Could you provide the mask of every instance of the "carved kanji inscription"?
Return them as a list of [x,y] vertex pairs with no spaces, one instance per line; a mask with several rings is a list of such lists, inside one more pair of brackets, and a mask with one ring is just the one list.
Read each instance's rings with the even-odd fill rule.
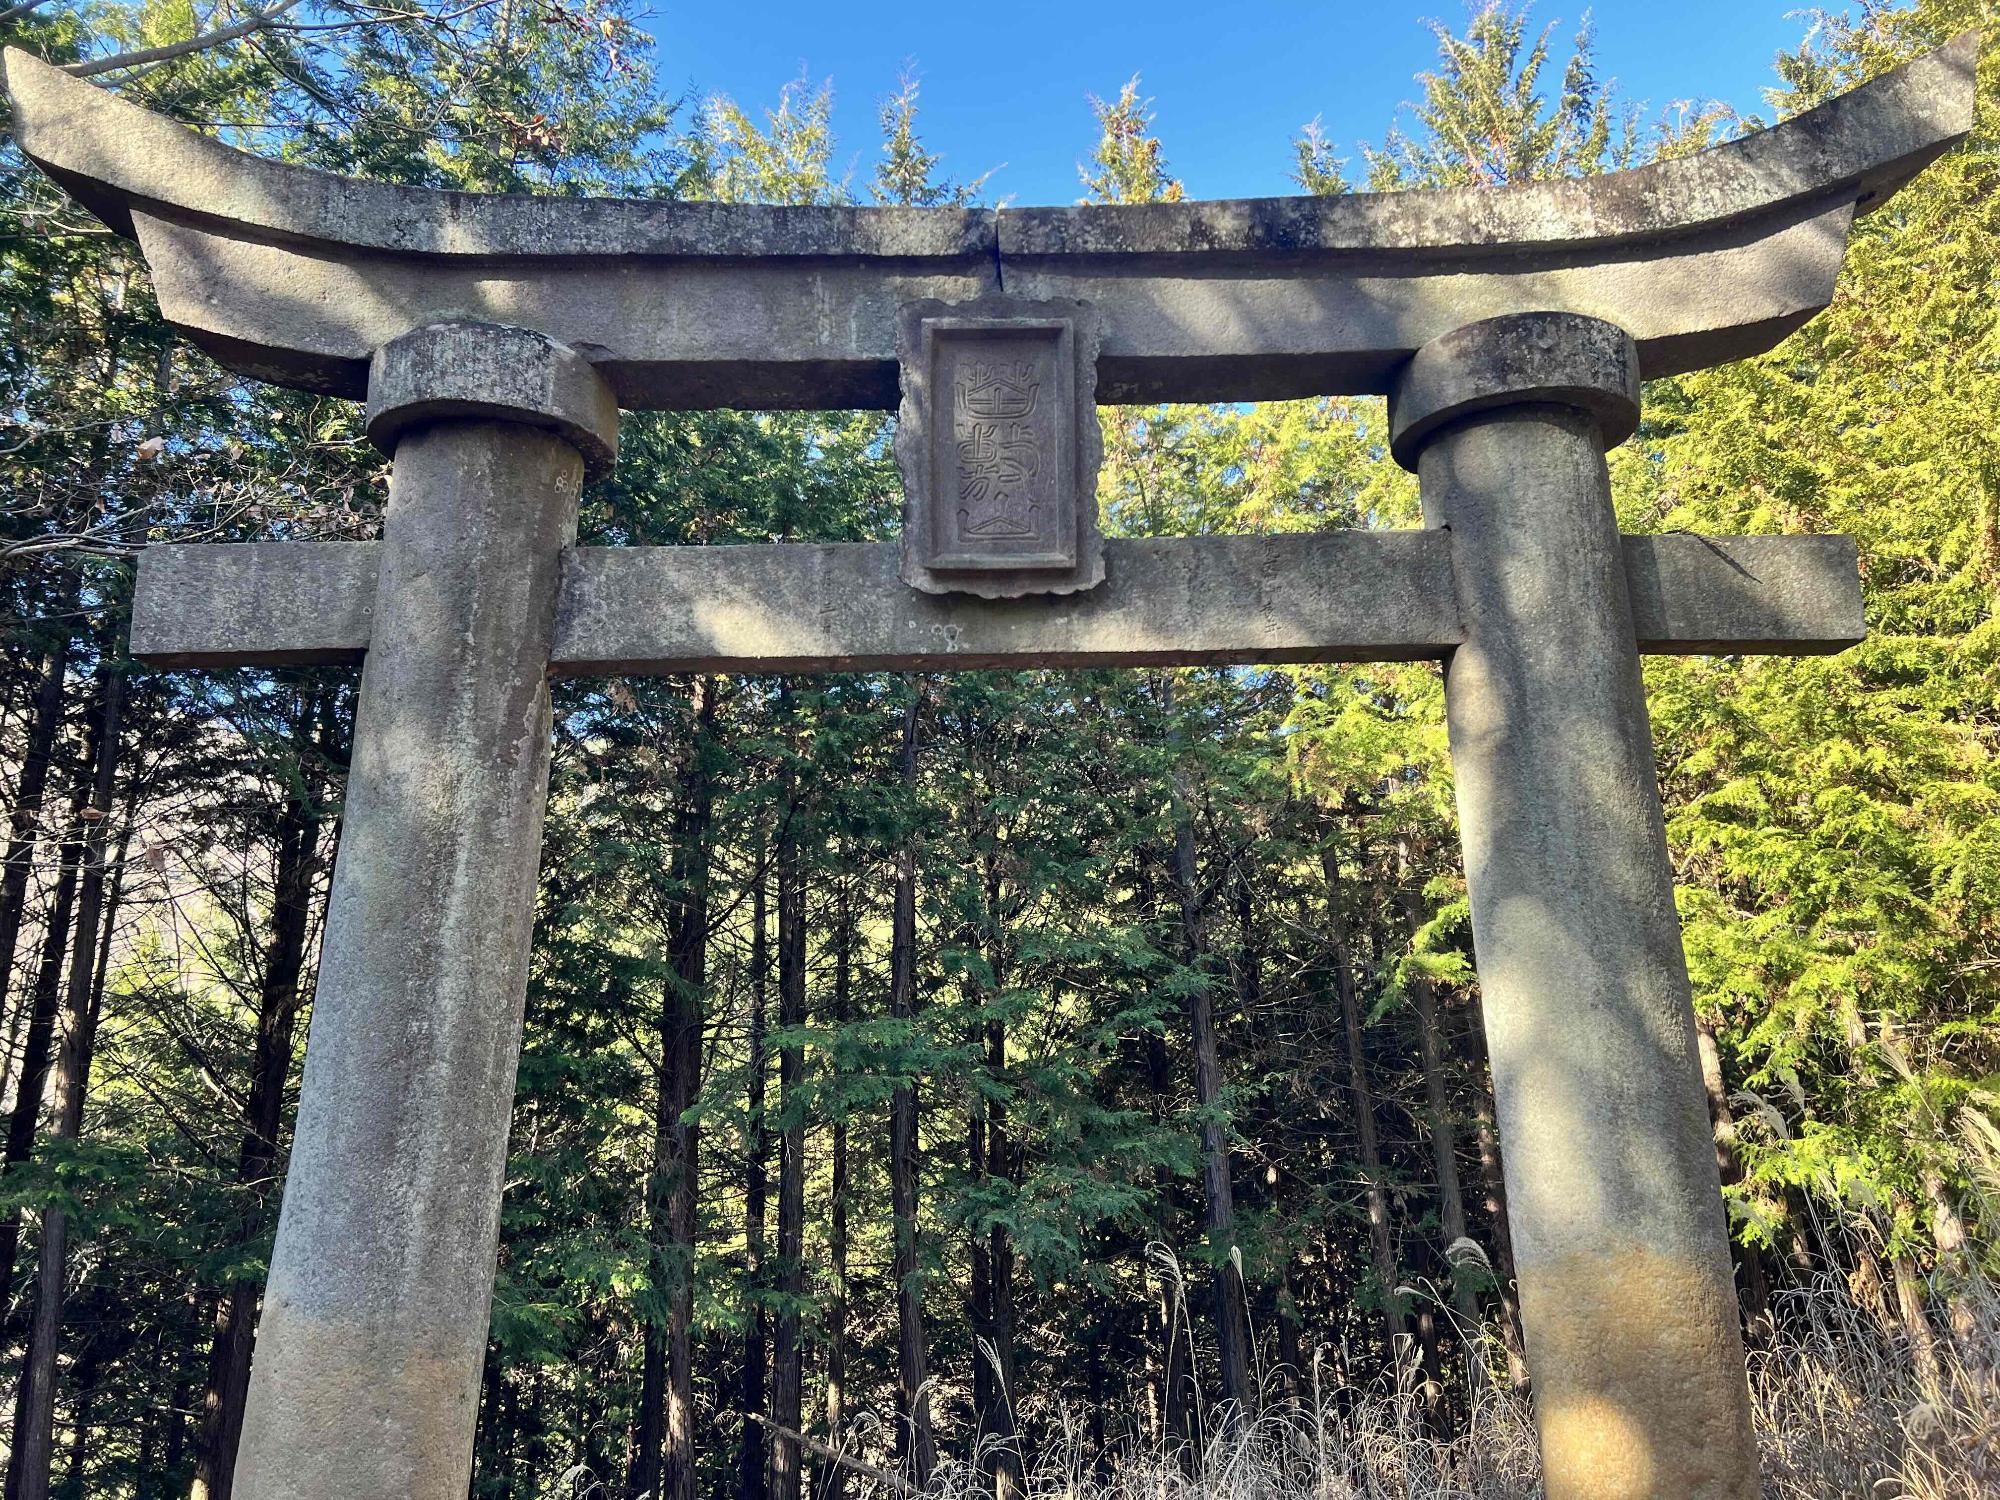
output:
[[[931,566],[1016,567],[1042,562],[1066,568],[1074,563],[1074,530],[1064,490],[1062,414],[1045,394],[1063,383],[1055,362],[1063,352],[1064,336],[1043,337],[1010,333],[946,338],[938,360],[951,393],[950,447],[943,532]],[[1024,357],[1012,358],[1009,346],[1020,346]]]
[[960,367],[954,380],[954,439],[957,450],[957,532],[962,538],[1016,541],[1044,535],[1050,515],[1042,493],[1050,480],[1042,462],[1043,439],[1038,414],[1043,387],[1051,374],[1039,360],[981,360]]
[[906,486],[904,578],[929,592],[971,592],[989,597],[1070,592],[1091,586],[1103,577],[1093,497],[1099,450],[1094,405],[1094,323],[1082,303],[1044,304],[989,298],[966,305],[921,304],[905,309],[902,365],[903,399],[896,451]]

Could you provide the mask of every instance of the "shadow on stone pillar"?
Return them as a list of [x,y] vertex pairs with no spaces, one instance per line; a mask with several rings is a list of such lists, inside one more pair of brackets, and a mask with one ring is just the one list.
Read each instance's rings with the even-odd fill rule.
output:
[[1636,430],[1639,384],[1636,348],[1618,327],[1572,314],[1529,313],[1471,324],[1424,346],[1405,368],[1391,397],[1391,442],[1397,460],[1419,472],[1427,525],[1448,529],[1464,638],[1446,663],[1447,716],[1524,1325],[1550,1500],[1756,1500],[1758,1478],[1738,1315],[1634,629],[1604,453]]
[[581,483],[612,461],[618,414],[613,397],[582,356],[535,333],[485,324],[447,323],[423,327],[383,347],[370,370],[369,435],[395,458],[373,622],[362,678],[352,765],[311,1025],[300,1112],[256,1349],[238,1469],[239,1494],[272,1500],[464,1500],[471,1467],[478,1385],[488,1328],[504,1164],[520,1042],[551,736],[547,667],[564,549],[573,542]]

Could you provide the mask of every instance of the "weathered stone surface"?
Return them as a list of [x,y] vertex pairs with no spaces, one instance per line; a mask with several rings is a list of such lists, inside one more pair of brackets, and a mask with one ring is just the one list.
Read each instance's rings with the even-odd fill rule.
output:
[[1105,403],[1275,399],[1341,392],[1381,393],[1414,350],[1469,320],[1531,309],[1565,309],[1615,323],[1634,334],[1648,377],[1720,363],[1766,350],[1827,304],[1842,260],[1852,209],[1844,203],[1790,223],[1777,220],[1669,241],[1653,253],[1579,243],[1567,252],[1529,251],[1517,256],[1435,260],[1420,256],[1360,255],[1320,262],[1274,257],[1211,270],[1192,256],[1169,260],[1006,261],[1007,288],[1022,296],[1088,298],[1105,319],[1098,392]]
[[15,51],[4,58],[21,147],[116,229],[140,238],[167,316],[225,363],[261,379],[358,396],[371,352],[411,328],[452,315],[536,328],[588,355],[627,407],[895,405],[896,306],[923,297],[963,302],[984,292],[1093,302],[1104,319],[1099,391],[1105,401],[1236,399],[1380,391],[1415,349],[1471,319],[1537,309],[1576,311],[1632,332],[1646,375],[1698,367],[1766,349],[1829,300],[1852,212],[1872,205],[1971,128],[1976,36],[1972,35],[1766,133],[1634,172],[1501,190],[1026,210],[796,208],[481,196],[358,183],[234,153]]
[[[254,1360],[237,1470],[238,1492],[266,1500],[462,1500],[470,1471],[476,1401],[490,1312],[504,1162],[520,1040],[551,735],[547,664],[564,550],[573,540],[585,460],[566,435],[616,412],[576,355],[507,329],[424,330],[383,358],[381,416],[421,407],[427,358],[452,359],[426,423],[393,430],[394,470],[370,618],[351,608],[342,625],[369,630],[343,824],[313,1010],[301,1103]],[[517,421],[498,418],[511,378],[529,401]],[[452,382],[460,360],[482,378],[471,388]]]
[[274,542],[267,543],[154,545],[139,553],[133,602],[132,642],[138,658],[165,668],[215,668],[245,665],[301,665],[358,663],[370,639],[382,548],[380,543]]
[[930,301],[908,304],[899,318],[899,360],[902,388],[894,450],[905,487],[902,580],[922,591],[1002,598],[1087,591],[1105,576],[1095,490],[1103,443],[1094,400],[1099,328],[1094,310],[1081,303],[1032,302],[995,296],[960,305]]
[[1679,533],[1622,537],[1627,592],[1640,652],[1655,654],[1815,654],[1837,652],[1865,640],[1867,632],[1855,539],[1843,535],[1710,537]]
[[[1087,595],[1002,602],[912,594],[897,582],[898,548],[884,544],[574,549],[566,559],[550,667],[553,676],[729,671],[950,670],[1034,665],[1093,666],[1396,660],[1442,657],[1461,639],[1446,535],[1428,530],[1106,541],[1106,584]],[[164,545],[141,553],[132,625],[133,653],[153,665],[182,668],[360,660],[370,637],[380,551],[378,543]],[[1645,652],[1806,654],[1840,650],[1865,637],[1854,541],[1840,536],[1710,538],[1673,535],[1622,538],[1638,648]]]
[[[1627,585],[1597,417],[1529,390],[1530,405],[1472,410],[1436,430],[1417,458],[1427,521],[1450,538],[1463,638],[1446,662],[1446,707],[1483,1009],[1504,1155],[1509,1214],[1549,1500],[1756,1500],[1759,1482],[1729,1254]],[[1481,368],[1459,343],[1446,362]]]
[[986,667],[1141,665],[1353,659],[1406,659],[1437,655],[1454,633],[1447,557],[1426,533],[1410,531],[1297,537],[1113,540],[1106,543],[1106,580],[1091,592],[1002,600],[913,592],[896,581],[897,553],[891,546],[849,545],[662,549],[586,548],[573,555],[557,624],[557,671],[564,673],[683,671],[969,670]]
[[372,360],[367,399],[367,433],[383,452],[393,454],[401,435],[449,420],[488,417],[551,430],[583,454],[587,479],[607,474],[616,459],[619,411],[614,395],[584,357],[542,335],[525,329],[464,321],[445,321],[416,328],[383,347]]
[[166,316],[191,339],[231,368],[274,383],[358,398],[365,387],[368,357],[380,345],[449,311],[542,330],[588,355],[627,409],[785,408],[892,409],[896,404],[895,326],[898,306],[916,298],[972,298],[994,286],[993,260],[810,258],[742,262],[631,257],[489,265],[463,257],[367,256],[350,261],[283,242],[246,241],[209,226],[138,212],[133,216]]
[[1604,321],[1574,314],[1538,311],[1512,314],[1468,324],[1423,346],[1398,376],[1389,396],[1391,450],[1398,462],[1411,469],[1430,436],[1453,421],[1487,408],[1546,402],[1590,412],[1607,448],[1623,442],[1636,430],[1639,419],[1640,375],[1636,346],[1626,331]]
[[1701,152],[1618,173],[1507,186],[1412,192],[1013,209],[999,214],[999,250],[1009,263],[1041,258],[1368,254],[1409,247],[1448,257],[1572,245],[1641,242],[1757,218],[1781,202],[1852,194],[1862,212],[1872,208],[1970,128],[1970,83],[1978,52],[1978,33],[1968,31],[1937,51],[1780,125]]

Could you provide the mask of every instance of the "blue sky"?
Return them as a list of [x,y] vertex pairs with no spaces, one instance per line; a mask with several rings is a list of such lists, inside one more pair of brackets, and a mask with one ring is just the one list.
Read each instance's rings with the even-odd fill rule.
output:
[[[789,79],[832,82],[840,141],[838,167],[864,188],[877,154],[876,108],[908,66],[921,81],[921,132],[956,179],[995,169],[988,196],[1020,204],[1073,202],[1079,195],[1077,166],[1094,139],[1088,96],[1112,97],[1135,72],[1154,105],[1170,168],[1196,197],[1291,193],[1289,142],[1314,117],[1358,170],[1357,141],[1376,140],[1417,91],[1413,76],[1436,58],[1424,17],[1463,21],[1463,0],[1204,4],[1170,0],[1114,7],[1077,0],[887,0],[867,5],[771,0],[719,5],[713,0],[652,0],[660,83],[667,92],[727,93],[760,117]],[[1600,72],[1653,114],[1677,100],[1713,96],[1747,110],[1760,110],[1777,50],[1797,44],[1805,24],[1795,0],[1599,0],[1592,10]],[[1564,44],[1586,7],[1538,0],[1535,20],[1555,23]]]

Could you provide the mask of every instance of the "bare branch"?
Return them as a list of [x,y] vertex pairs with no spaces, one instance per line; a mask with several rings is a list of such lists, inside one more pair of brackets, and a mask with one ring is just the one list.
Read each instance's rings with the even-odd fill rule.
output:
[[254,12],[240,21],[172,44],[122,53],[109,57],[70,65],[64,70],[77,77],[90,77],[113,71],[159,63],[212,49],[269,27],[281,16],[299,4],[301,0],[280,0],[265,10]]

